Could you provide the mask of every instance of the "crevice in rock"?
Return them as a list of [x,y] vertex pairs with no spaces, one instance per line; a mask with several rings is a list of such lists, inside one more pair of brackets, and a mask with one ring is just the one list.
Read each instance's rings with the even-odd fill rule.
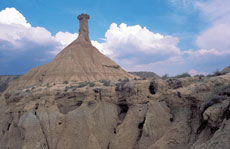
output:
[[146,118],[145,116],[143,122],[139,123],[138,128],[139,130],[140,128],[141,134],[142,135],[143,128]]
[[114,128],[114,134],[118,133],[116,132],[116,128]]
[[59,110],[60,113],[65,114],[69,114],[67,113],[76,109],[82,105],[83,103],[83,101],[76,101],[76,103],[70,105],[63,103],[61,103],[57,104],[57,106]]
[[139,133],[136,139],[136,141],[134,145],[134,147],[135,149],[138,144],[141,138],[143,133],[143,128],[146,120],[146,116],[145,114],[144,120],[138,124]]
[[230,104],[229,104],[223,114],[222,119],[226,118],[228,120],[230,116],[230,110],[229,112],[230,105]]
[[8,123],[7,128],[7,130],[8,132],[11,126],[11,123]]
[[68,99],[76,98],[76,95],[72,96],[69,96]]
[[227,109],[225,116],[227,120],[230,118],[230,111],[228,110]]
[[110,141],[107,146],[107,149],[110,149]]
[[178,97],[181,98],[182,98],[181,94],[182,93],[178,91],[177,94]]
[[[94,90],[93,88],[95,95],[95,99],[96,101],[98,96],[100,101],[102,97],[101,96],[101,89],[99,88],[95,88]],[[97,96],[97,94],[98,94],[98,95]]]
[[116,134],[117,134],[117,128],[120,124],[121,125],[125,118],[129,109],[129,107],[126,100],[122,100],[117,104],[118,114],[118,120],[116,126],[113,130],[113,133]]
[[121,102],[117,105],[118,107],[118,117],[121,122],[124,120],[129,109],[129,107],[126,100],[124,100],[120,101]]
[[211,128],[210,131],[211,131],[211,135],[215,135],[213,134],[220,128],[216,127],[213,127],[215,128]]
[[34,109],[35,110],[34,113],[36,117],[37,113],[37,112],[39,105],[37,102]]
[[77,107],[81,106],[83,102],[84,101],[77,101],[76,104]]
[[152,94],[156,94],[158,86],[155,82],[151,82],[149,88],[150,93]]
[[[43,134],[45,138],[44,137],[47,147],[47,149],[50,149],[49,145],[48,138],[47,134],[45,133],[45,129],[40,119],[39,115],[35,115],[37,118],[39,122],[40,127],[42,131],[42,135]],[[37,104],[36,103],[36,105],[37,105]]]
[[201,115],[203,115],[204,111],[211,106],[215,104],[220,103],[227,98],[219,96],[218,96],[216,96],[210,99],[211,100],[206,101],[206,104],[205,102],[201,110]]
[[199,128],[197,130],[196,134],[198,135],[207,127],[208,121],[202,120],[201,121]]

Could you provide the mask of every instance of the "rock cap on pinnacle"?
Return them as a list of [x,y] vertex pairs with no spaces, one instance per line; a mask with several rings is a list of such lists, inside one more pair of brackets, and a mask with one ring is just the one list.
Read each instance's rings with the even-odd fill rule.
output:
[[78,19],[80,22],[79,34],[78,41],[83,42],[91,43],[90,41],[89,34],[88,23],[88,19],[91,17],[87,14],[82,13],[82,14],[78,16]]
[[132,79],[135,77],[128,73],[113,61],[109,58],[104,55],[96,48],[92,44],[89,37],[88,20],[91,17],[87,14],[82,14],[78,16],[80,24],[79,33],[79,37],[66,47],[57,55],[53,61],[49,63],[39,67],[34,68],[24,75],[19,79],[10,85],[11,88],[22,88],[28,86],[40,85],[50,83],[60,83],[67,81],[69,82],[74,80],[78,82],[87,81],[109,80],[114,81],[127,78]]
[[87,14],[83,13],[79,15],[78,16],[79,21],[80,20],[85,19],[90,19],[90,16]]

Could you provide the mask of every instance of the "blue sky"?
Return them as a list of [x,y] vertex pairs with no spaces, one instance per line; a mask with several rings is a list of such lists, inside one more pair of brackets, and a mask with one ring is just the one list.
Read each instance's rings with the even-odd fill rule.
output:
[[230,54],[230,31],[228,27],[230,24],[230,0],[144,0],[140,1],[134,0],[97,0],[91,1],[87,0],[81,1],[67,0],[63,1],[21,0],[0,0],[0,75],[11,74],[24,74],[32,68],[36,67],[51,61],[57,53],[72,41],[77,38],[78,28],[78,24],[77,15],[81,13],[88,13],[91,17],[89,21],[90,35],[93,45],[97,47],[100,51],[111,58],[128,71],[152,71],[161,75],[166,74],[173,75],[185,72],[193,74],[191,75],[212,73],[217,69],[221,70],[230,64],[229,58]]

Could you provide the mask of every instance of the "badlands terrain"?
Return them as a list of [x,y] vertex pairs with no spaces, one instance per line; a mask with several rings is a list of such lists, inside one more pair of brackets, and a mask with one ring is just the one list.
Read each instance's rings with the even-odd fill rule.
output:
[[77,17],[80,22],[79,37],[68,46],[60,52],[52,62],[42,66],[33,69],[23,76],[17,76],[0,78],[1,93],[0,98],[0,148],[3,149],[230,149],[230,72],[228,67],[221,72],[209,76],[181,77],[167,77],[163,79],[159,76],[142,78],[139,73],[130,74],[110,59],[99,52],[91,43],[89,38],[88,23],[89,15],[83,14]]

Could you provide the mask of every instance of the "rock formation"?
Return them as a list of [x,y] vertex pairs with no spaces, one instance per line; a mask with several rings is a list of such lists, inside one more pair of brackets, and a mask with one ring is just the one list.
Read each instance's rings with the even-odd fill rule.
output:
[[[230,149],[230,72],[224,75],[207,77],[200,76],[181,78],[169,78],[165,80],[159,79],[151,80],[131,79],[128,74],[109,59],[98,52],[98,50],[92,46],[88,37],[88,31],[86,27],[88,15],[79,15],[80,25],[79,37],[61,52],[57,56],[54,61],[46,65],[32,70],[15,82],[24,84],[14,87],[15,83],[11,83],[7,90],[0,95],[0,149],[94,149]],[[123,76],[125,79],[115,80]],[[110,80],[98,80],[100,79],[112,79]],[[39,83],[38,79],[45,83]],[[96,80],[90,82],[87,80]]]
[[68,82],[73,81],[88,81],[103,80],[101,79],[108,80],[115,80],[127,78],[133,78],[133,76],[125,71],[118,65],[110,59],[98,51],[91,43],[89,37],[88,23],[89,15],[85,14],[80,14],[78,18],[80,22],[79,37],[59,53],[52,62],[39,67],[33,69],[19,79],[13,86],[16,87],[23,87],[42,84],[50,83],[54,83],[68,81]]
[[223,74],[230,73],[230,66],[228,66],[224,68],[221,72]]
[[95,81],[93,85],[85,82],[78,83],[76,82],[50,84],[39,86],[33,86],[22,89],[13,90],[9,90],[0,97],[0,113],[1,117],[0,124],[0,148],[7,149],[25,149],[30,148],[41,149],[73,149],[77,148],[90,149],[160,149],[217,149],[225,149],[230,148],[230,74],[212,77],[204,77],[170,78],[166,80],[124,80],[112,82],[108,85],[101,81]]
[[19,78],[19,75],[4,75],[0,76],[0,93],[4,91],[6,91],[4,90],[8,87],[8,83],[11,82],[11,81]]

